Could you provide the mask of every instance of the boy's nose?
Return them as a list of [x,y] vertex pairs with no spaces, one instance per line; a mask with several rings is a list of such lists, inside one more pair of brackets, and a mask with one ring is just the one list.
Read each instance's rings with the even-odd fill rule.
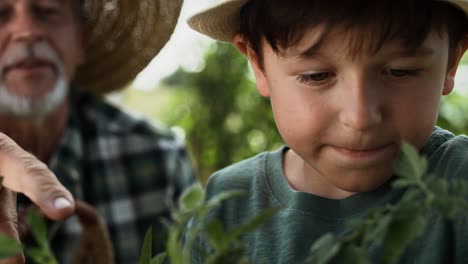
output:
[[359,79],[353,82],[354,84],[343,87],[345,91],[342,98],[342,105],[340,115],[340,122],[346,127],[358,130],[366,130],[375,126],[382,122],[382,110],[381,99],[376,89],[372,89],[372,83],[363,79]]

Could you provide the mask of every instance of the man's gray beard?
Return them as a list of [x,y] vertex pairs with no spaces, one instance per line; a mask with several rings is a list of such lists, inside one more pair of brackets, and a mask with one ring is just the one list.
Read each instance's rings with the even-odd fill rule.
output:
[[[54,51],[52,56],[50,53],[47,58],[49,61],[53,62],[58,69],[58,77],[53,90],[46,95],[38,99],[30,98],[13,94],[3,81],[3,69],[6,65],[0,65],[0,113],[23,118],[39,119],[41,120],[45,118],[50,114],[56,111],[64,101],[68,93],[69,87],[69,83],[65,76],[63,64]],[[52,49],[42,42],[34,44],[34,52],[36,57],[43,58],[45,57],[40,54],[49,49],[46,53]]]

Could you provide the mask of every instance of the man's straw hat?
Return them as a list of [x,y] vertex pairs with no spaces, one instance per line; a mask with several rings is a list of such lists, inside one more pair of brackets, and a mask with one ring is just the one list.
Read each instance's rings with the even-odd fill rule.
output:
[[158,53],[169,39],[174,29],[178,19],[183,0],[84,0],[84,8],[88,33],[88,46],[85,54],[86,58],[85,64],[79,67],[74,82],[80,87],[97,94],[101,94],[122,88],[130,82]]
[[[193,29],[216,40],[227,42],[232,42],[234,36],[239,30],[239,18],[240,10],[249,0],[219,0],[216,4],[196,13],[188,18],[188,24]],[[439,0],[450,2],[458,6],[468,14],[468,0]]]

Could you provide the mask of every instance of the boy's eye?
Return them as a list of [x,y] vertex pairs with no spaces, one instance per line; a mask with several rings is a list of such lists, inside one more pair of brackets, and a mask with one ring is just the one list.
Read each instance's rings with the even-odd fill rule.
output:
[[394,77],[401,77],[412,76],[416,76],[419,72],[419,70],[411,69],[389,69],[385,71],[384,74],[390,75]]
[[321,73],[308,74],[300,75],[298,78],[299,81],[305,83],[316,82],[320,82],[324,81],[330,77],[331,77],[331,73],[327,72],[319,72]]

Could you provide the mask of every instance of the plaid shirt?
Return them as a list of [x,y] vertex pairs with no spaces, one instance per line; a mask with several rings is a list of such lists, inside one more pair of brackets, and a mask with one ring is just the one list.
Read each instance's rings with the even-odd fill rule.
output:
[[[194,175],[190,160],[182,142],[169,130],[155,127],[144,121],[134,118],[100,99],[84,92],[72,89],[70,115],[66,129],[48,165],[58,178],[72,193],[76,199],[84,200],[96,207],[108,226],[113,244],[116,263],[137,263],[145,233],[152,224],[154,232],[155,253],[162,250],[164,232],[161,228],[161,216],[168,217],[167,200],[176,198],[183,189],[194,181]],[[63,222],[52,224],[49,228],[52,248],[60,263],[71,263],[72,256],[77,244],[80,232],[80,224],[75,216]]]

